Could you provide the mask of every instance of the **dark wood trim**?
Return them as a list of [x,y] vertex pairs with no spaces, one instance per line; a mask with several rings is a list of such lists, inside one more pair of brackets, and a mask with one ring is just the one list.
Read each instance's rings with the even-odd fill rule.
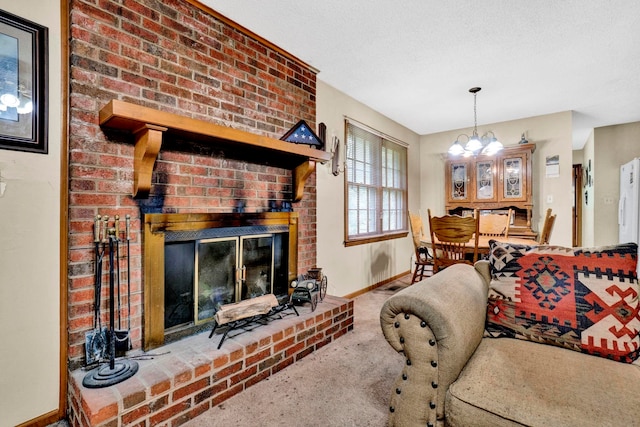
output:
[[345,240],[344,244],[346,248],[347,247],[383,241],[406,237],[408,234],[408,230],[403,231],[399,232],[373,236],[368,237],[349,240]]
[[317,74],[319,70],[309,65],[292,54],[260,36],[250,30],[218,12],[197,0],[185,0],[186,2],[211,15],[233,28],[245,35],[263,44],[267,47],[274,50],[288,59]]
[[65,415],[64,413],[60,414],[60,409],[56,409],[44,414],[26,422],[18,425],[15,427],[45,427],[50,425],[62,419]]
[[572,247],[578,247],[582,246],[582,223],[583,183],[583,168],[582,164],[574,164],[572,169],[573,171],[574,205],[572,209]]
[[68,145],[69,125],[69,94],[70,86],[69,82],[70,76],[69,65],[70,15],[69,0],[60,0],[61,38],[61,65],[61,125],[60,148],[61,161],[60,200],[60,357],[60,372],[58,421],[66,416],[68,407],[67,395],[68,391],[68,287],[69,217],[69,178],[68,174],[69,166],[69,149]]

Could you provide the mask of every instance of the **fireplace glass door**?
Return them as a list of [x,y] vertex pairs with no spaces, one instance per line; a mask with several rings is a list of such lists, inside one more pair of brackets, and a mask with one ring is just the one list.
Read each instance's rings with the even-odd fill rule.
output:
[[236,302],[238,293],[238,238],[203,239],[197,242],[195,277],[195,288],[196,296],[194,310],[196,314],[195,324],[212,318],[220,305]]
[[242,299],[248,299],[267,294],[272,293],[273,261],[273,235],[265,235],[263,236],[241,237],[241,245],[242,263],[240,268],[242,273],[240,282]]
[[221,305],[235,302],[271,293],[281,296],[287,295],[288,277],[287,265],[288,255],[288,233],[276,233],[200,239],[186,242],[174,242],[165,244],[165,329],[191,324],[198,324],[211,321]]

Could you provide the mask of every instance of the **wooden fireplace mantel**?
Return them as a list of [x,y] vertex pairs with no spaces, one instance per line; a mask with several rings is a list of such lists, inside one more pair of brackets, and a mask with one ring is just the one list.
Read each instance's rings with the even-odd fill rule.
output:
[[101,127],[132,133],[135,137],[134,166],[134,180],[133,197],[147,197],[151,189],[152,172],[165,135],[182,140],[203,142],[232,153],[238,158],[293,170],[293,180],[292,198],[294,202],[301,201],[306,180],[315,170],[317,161],[323,163],[331,160],[331,154],[321,150],[219,125],[209,122],[113,99],[99,111],[99,122]]

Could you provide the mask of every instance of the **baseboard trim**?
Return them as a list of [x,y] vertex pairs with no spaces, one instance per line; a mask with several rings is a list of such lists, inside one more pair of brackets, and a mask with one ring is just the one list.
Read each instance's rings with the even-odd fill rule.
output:
[[361,289],[357,291],[350,294],[345,295],[344,298],[352,299],[360,295],[364,294],[398,279],[408,274],[411,274],[411,270],[409,270],[382,281],[367,287]]
[[42,427],[47,426],[63,419],[65,415],[59,410],[54,410],[49,412],[30,420],[16,426],[17,427]]

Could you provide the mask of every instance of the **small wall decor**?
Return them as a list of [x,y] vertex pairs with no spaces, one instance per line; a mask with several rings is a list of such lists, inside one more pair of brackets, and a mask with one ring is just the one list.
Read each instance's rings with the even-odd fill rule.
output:
[[589,159],[588,164],[588,166],[583,169],[583,174],[584,172],[583,179],[583,187],[592,187],[593,183],[593,181],[591,169],[591,159]]
[[298,144],[306,144],[319,149],[324,149],[324,142],[314,132],[304,120],[300,120],[297,124],[290,129],[284,136],[280,138],[281,140]]
[[45,98],[48,73],[47,54],[48,28],[0,10],[0,148],[46,154],[48,150],[47,135],[47,103]]
[[526,139],[524,131],[521,136],[521,138],[519,142],[519,144],[527,144],[529,141]]
[[551,156],[546,156],[546,169],[545,173],[547,178],[556,177],[560,177],[559,162],[559,155],[555,155]]

